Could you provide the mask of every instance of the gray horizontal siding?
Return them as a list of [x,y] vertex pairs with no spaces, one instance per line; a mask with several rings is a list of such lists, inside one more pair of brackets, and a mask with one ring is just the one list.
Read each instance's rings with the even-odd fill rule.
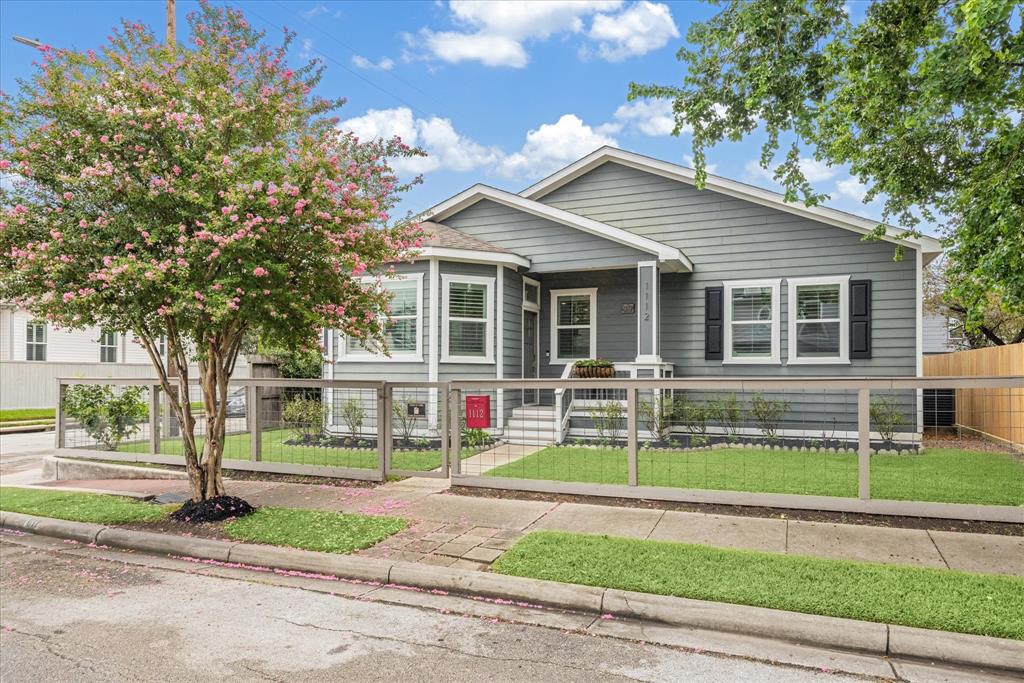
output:
[[633,362],[637,353],[637,318],[635,313],[623,315],[622,304],[635,304],[637,295],[637,275],[635,269],[563,274],[546,274],[541,280],[540,346],[541,352],[540,377],[561,377],[564,364],[553,365],[549,362],[553,354],[551,347],[551,290],[597,287],[597,345],[595,357],[622,362]]
[[[693,274],[662,274],[661,321],[662,358],[675,364],[676,376],[837,375],[912,375],[916,373],[915,322],[916,273],[913,252],[900,262],[893,261],[894,245],[884,242],[863,242],[859,234],[781,211],[613,163],[607,163],[541,198],[541,202],[613,225],[679,248],[695,263]],[[852,361],[851,365],[723,365],[721,361],[704,361],[704,288],[728,280],[817,276],[848,275],[854,279],[873,280],[873,359]],[[787,358],[788,330],[787,290],[784,280],[781,295],[780,347],[783,364]]]
[[487,200],[483,200],[445,219],[444,223],[451,227],[531,259],[532,271],[539,273],[569,270],[624,267],[651,257],[646,253],[537,216]]

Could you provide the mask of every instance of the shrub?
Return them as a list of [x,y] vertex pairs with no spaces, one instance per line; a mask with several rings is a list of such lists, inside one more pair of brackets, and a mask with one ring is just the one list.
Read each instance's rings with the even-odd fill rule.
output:
[[299,395],[285,402],[282,412],[282,421],[285,426],[292,430],[299,439],[305,442],[316,441],[323,434],[326,421],[326,414],[320,400]]
[[876,430],[885,442],[889,443],[893,441],[896,429],[904,424],[904,415],[897,401],[890,397],[877,397],[871,401],[869,412],[870,420]]
[[620,440],[624,425],[624,409],[619,401],[610,400],[588,410],[588,414],[593,422],[594,426],[598,433],[598,439],[603,442],[615,443]]
[[690,400],[685,396],[676,400],[676,408],[679,418],[689,433],[695,437],[702,437],[706,434],[709,417],[709,409],[706,404]]
[[348,427],[348,431],[353,439],[358,438],[360,433],[365,416],[365,410],[362,403],[359,399],[351,398],[343,403],[340,410],[340,414],[342,419]]
[[475,448],[486,444],[489,439],[488,433],[483,429],[476,428],[472,429],[464,428],[461,431],[461,440],[463,445],[470,448]]
[[638,405],[638,413],[640,418],[645,424],[649,432],[659,440],[664,442],[669,438],[673,424],[677,417],[677,404],[670,396],[664,396],[660,398],[656,397],[649,401],[640,401]]
[[726,397],[718,397],[708,401],[708,415],[723,428],[731,440],[737,436],[743,419],[743,408],[741,402],[737,399],[735,394],[730,394]]
[[63,410],[66,414],[79,422],[87,435],[104,446],[108,450],[114,451],[122,441],[139,431],[138,422],[146,419],[148,410],[142,399],[143,387],[133,386],[125,386],[121,392],[116,394],[110,385],[74,385],[66,391],[63,403]]
[[766,399],[759,393],[752,398],[750,413],[756,425],[768,439],[773,440],[777,437],[778,425],[784,416],[791,408],[790,402],[782,399]]

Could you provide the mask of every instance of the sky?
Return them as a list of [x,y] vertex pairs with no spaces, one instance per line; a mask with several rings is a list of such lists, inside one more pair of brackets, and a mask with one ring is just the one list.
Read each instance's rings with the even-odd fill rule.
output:
[[[674,137],[668,101],[626,102],[629,82],[679,84],[686,67],[675,58],[691,23],[712,17],[714,6],[697,2],[606,0],[567,2],[331,2],[327,0],[241,0],[233,2],[273,45],[280,42],[284,26],[298,34],[289,59],[301,62],[316,58],[326,63],[326,74],[319,87],[321,95],[348,99],[339,113],[343,126],[363,138],[395,135],[427,151],[428,157],[398,161],[396,168],[405,180],[421,175],[424,181],[405,196],[396,215],[422,211],[478,182],[515,192],[605,144],[688,166],[691,140],[686,132]],[[121,2],[6,0],[0,3],[0,89],[16,94],[17,80],[32,73],[36,51],[12,40],[13,35],[27,36],[58,47],[84,50],[99,46],[122,18],[141,21],[163,32],[164,0]],[[875,219],[881,218],[881,203],[863,204],[864,187],[844,169],[816,162],[808,149],[804,169],[816,190],[830,195],[829,206]],[[778,191],[770,172],[758,167],[762,134],[757,131],[741,142],[721,144],[708,152],[709,172]],[[178,41],[185,42],[186,15],[197,7],[196,1],[177,1]],[[848,6],[855,19],[867,4],[852,2]]]

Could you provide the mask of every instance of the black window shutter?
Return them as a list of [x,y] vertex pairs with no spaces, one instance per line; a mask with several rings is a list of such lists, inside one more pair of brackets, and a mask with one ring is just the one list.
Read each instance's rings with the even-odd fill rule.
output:
[[723,308],[723,299],[724,287],[705,287],[705,360],[723,360]]
[[871,321],[872,311],[872,293],[871,280],[851,280],[849,284],[850,310],[849,358],[854,359],[870,359],[872,355],[872,325]]

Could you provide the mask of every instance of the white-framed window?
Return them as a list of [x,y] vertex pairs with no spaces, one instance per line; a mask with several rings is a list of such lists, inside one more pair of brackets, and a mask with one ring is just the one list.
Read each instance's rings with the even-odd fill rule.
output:
[[725,351],[723,364],[780,364],[780,299],[781,279],[757,280],[724,282],[724,302],[725,306],[724,347]]
[[539,312],[540,308],[541,287],[539,282],[530,278],[523,277],[523,293],[522,297],[523,301],[522,307],[527,310]]
[[118,333],[115,331],[102,331],[99,339],[100,351],[100,363],[114,363],[118,362]]
[[[422,362],[422,297],[423,273],[414,273],[391,279],[382,280],[379,285],[393,295],[390,305],[390,320],[385,325],[384,333],[391,356],[387,356],[379,350],[367,348],[357,339],[346,337],[342,339],[339,360],[346,362]],[[368,279],[363,282],[373,282]]]
[[493,297],[495,278],[442,274],[442,353],[441,362],[494,363],[494,310]]
[[791,278],[787,279],[788,295],[788,364],[849,364],[849,276],[835,277],[819,277]]
[[26,323],[26,361],[47,361],[47,324],[39,320],[33,320]]
[[564,364],[578,360],[596,357],[597,339],[596,308],[597,288],[551,290],[551,339],[550,364]]

